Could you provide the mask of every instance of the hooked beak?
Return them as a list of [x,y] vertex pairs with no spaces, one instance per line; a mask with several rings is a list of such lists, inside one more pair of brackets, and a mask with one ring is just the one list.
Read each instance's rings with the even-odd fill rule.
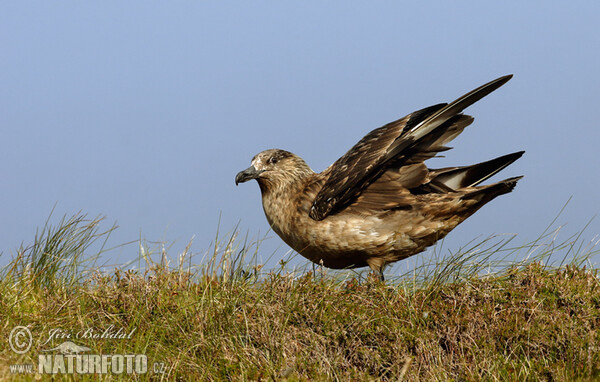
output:
[[240,172],[236,175],[235,179],[236,187],[239,183],[243,183],[253,179],[256,179],[265,170],[257,170],[254,166],[250,166],[250,167]]

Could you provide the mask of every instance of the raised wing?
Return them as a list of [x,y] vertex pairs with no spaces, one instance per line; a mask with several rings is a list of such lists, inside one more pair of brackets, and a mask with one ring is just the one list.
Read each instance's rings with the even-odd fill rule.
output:
[[446,149],[443,145],[454,138],[473,121],[472,117],[460,114],[464,109],[492,92],[511,79],[513,75],[507,75],[492,81],[472,91],[448,104],[439,104],[412,113],[403,118],[371,131],[345,154],[321,174],[326,180],[316,197],[309,213],[310,217],[316,220],[322,220],[331,213],[342,209],[354,200],[371,184],[387,170],[421,162]]

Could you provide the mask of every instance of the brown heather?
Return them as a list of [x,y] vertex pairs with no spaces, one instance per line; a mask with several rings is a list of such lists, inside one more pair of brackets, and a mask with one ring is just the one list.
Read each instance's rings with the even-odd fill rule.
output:
[[[141,380],[318,380],[396,381],[451,380],[461,381],[496,380],[545,380],[552,381],[589,380],[600,378],[600,286],[596,269],[586,269],[578,259],[567,266],[550,266],[540,258],[507,266],[491,274],[464,271],[466,264],[456,267],[440,261],[425,277],[403,275],[383,283],[352,273],[329,271],[292,271],[282,263],[281,269],[266,272],[239,259],[250,247],[236,247],[233,235],[221,251],[216,251],[197,268],[184,268],[187,253],[181,254],[179,267],[169,267],[163,252],[162,266],[151,261],[147,250],[142,250],[147,270],[99,272],[93,268],[78,271],[79,278],[55,268],[52,279],[32,271],[30,252],[22,249],[4,273],[0,286],[0,337],[6,340],[15,325],[29,326],[35,341],[31,351],[18,356],[7,346],[0,347],[0,377],[29,380],[43,376],[11,375],[9,365],[36,363],[41,350],[56,346],[62,341],[40,346],[50,329],[57,328],[73,331],[113,327],[135,332],[130,340],[75,340],[76,344],[91,347],[90,354],[147,354],[149,373],[132,377]],[[102,376],[75,376],[79,379],[108,380],[129,379],[133,376],[111,374]],[[98,227],[83,219],[75,221],[73,233]],[[568,247],[554,244],[552,251],[570,252],[573,248],[571,240]],[[165,374],[153,373],[154,362],[165,364]],[[588,248],[583,255],[597,253]]]

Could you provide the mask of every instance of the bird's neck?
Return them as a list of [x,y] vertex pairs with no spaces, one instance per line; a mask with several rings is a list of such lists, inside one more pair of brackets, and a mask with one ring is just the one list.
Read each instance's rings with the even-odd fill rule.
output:
[[298,176],[287,178],[285,182],[280,182],[273,184],[261,184],[262,203],[265,214],[273,230],[281,236],[286,231],[294,230],[291,224],[299,218],[303,211],[307,211],[310,204],[309,196],[304,191],[306,187],[311,181],[315,174],[312,172]]

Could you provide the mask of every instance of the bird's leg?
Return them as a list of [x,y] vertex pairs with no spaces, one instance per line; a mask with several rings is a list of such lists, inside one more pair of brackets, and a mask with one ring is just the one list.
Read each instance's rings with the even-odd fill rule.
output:
[[367,259],[367,263],[371,269],[374,275],[380,282],[384,282],[385,281],[384,277],[383,270],[386,264],[379,258],[369,258],[371,259]]
[[324,267],[324,263],[322,259],[319,262],[321,277],[321,281],[325,280],[324,279],[325,274]]
[[371,282],[377,282],[382,283],[385,281],[384,276],[382,270],[379,269],[375,270],[372,269],[369,273],[368,278]]
[[383,267],[381,267],[377,272],[378,277],[380,282],[384,283],[385,281],[383,270]]

